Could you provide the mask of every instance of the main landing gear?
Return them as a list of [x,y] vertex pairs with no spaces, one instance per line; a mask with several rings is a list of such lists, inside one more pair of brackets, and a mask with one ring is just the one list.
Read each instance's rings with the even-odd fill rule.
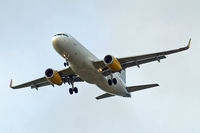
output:
[[72,96],[73,92],[78,93],[78,91],[77,87],[73,87],[75,88],[69,88],[69,92]]
[[65,83],[68,82],[69,85],[73,85],[71,86],[73,87],[69,88],[69,92],[71,96],[73,93],[74,91],[74,93],[78,93],[78,88],[76,87],[74,87],[74,77],[73,76],[69,76],[69,77],[63,79],[64,84]]
[[108,79],[108,83],[111,87],[112,83],[116,85],[117,83],[117,79],[115,78],[111,79]]
[[117,79],[115,78],[113,78],[112,72],[111,74],[111,79],[108,79],[108,83],[111,87],[112,83],[116,85],[117,83]]
[[72,88],[69,88],[69,92],[71,96],[73,93],[74,91],[74,93],[78,93],[78,88],[76,87],[74,87],[74,79],[72,79],[71,82],[68,83],[72,85]]

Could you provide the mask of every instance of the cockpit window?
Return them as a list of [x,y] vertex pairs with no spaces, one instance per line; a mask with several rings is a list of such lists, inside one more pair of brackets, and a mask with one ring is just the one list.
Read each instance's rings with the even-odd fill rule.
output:
[[67,34],[61,33],[59,33],[53,36],[64,36],[69,37]]

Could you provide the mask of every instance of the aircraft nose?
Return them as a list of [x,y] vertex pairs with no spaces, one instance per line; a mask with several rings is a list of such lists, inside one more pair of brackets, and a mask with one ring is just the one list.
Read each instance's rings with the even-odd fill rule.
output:
[[54,47],[59,43],[59,37],[58,36],[54,36],[52,39],[52,43]]
[[63,37],[61,36],[54,36],[52,39],[52,44],[55,49],[62,49],[64,45],[63,42]]
[[52,39],[52,44],[55,50],[60,53],[63,49],[64,46],[62,42],[62,37],[58,36],[54,36]]

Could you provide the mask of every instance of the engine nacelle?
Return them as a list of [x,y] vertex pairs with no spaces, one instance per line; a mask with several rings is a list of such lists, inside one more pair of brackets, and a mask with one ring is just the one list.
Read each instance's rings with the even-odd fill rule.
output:
[[57,71],[50,68],[46,70],[45,73],[46,79],[53,84],[59,85],[63,84],[61,83],[63,82],[61,77]]
[[121,65],[118,60],[114,57],[110,55],[106,55],[104,58],[104,62],[107,68],[108,67],[110,70],[115,71],[120,71],[122,69]]

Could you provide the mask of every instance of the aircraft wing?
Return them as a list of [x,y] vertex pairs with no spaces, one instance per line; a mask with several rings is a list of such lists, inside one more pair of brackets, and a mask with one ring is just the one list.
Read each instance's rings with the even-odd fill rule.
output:
[[[187,46],[176,49],[160,52],[148,54],[135,56],[121,58],[117,58],[121,65],[123,69],[127,68],[128,67],[136,66],[140,67],[141,64],[143,64],[154,61],[159,61],[159,63],[161,59],[165,59],[166,57],[166,55],[172,54],[183,51],[189,49],[191,41],[191,39],[190,39]],[[102,71],[105,76],[106,74],[106,72],[109,71],[107,67],[105,65],[103,60],[99,60],[101,61],[97,61],[93,62],[94,66],[98,69],[100,68],[104,71]]]
[[[18,89],[27,87],[31,86],[29,87],[34,88],[39,89],[37,88],[49,85],[55,86],[47,80],[46,77],[41,77],[43,78],[38,78],[38,79],[27,82],[19,85],[13,86],[12,83],[13,85],[13,80],[11,80],[10,85],[11,88],[14,89]],[[75,74],[77,73],[74,73],[72,69],[70,67],[59,71],[58,70],[59,75],[66,81],[64,82],[69,82],[70,79],[67,77],[72,77],[74,78],[74,82],[79,82],[83,81],[80,77]]]

